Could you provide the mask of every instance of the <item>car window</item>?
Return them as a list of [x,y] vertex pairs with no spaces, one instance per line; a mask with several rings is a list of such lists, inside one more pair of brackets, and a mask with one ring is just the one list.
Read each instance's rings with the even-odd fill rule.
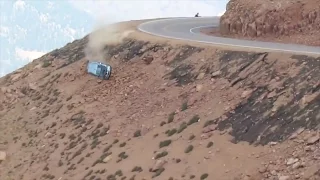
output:
[[101,65],[98,65],[97,68],[97,72],[96,70],[97,75],[100,75],[101,71]]

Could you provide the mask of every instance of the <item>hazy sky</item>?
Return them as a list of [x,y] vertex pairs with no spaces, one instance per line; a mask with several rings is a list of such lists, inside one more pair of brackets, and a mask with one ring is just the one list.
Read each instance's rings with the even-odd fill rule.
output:
[[226,4],[229,0],[112,0],[50,0],[0,0],[0,77],[17,69],[48,52],[61,47],[74,40],[82,37],[91,32],[95,24],[102,21],[107,24],[121,21],[143,19],[166,17],[188,17],[193,16],[198,12],[203,16],[212,16],[224,14]]

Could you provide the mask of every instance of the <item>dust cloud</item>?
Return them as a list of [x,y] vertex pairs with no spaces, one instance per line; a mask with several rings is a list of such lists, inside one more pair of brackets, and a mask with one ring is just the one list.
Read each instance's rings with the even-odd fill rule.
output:
[[119,23],[107,25],[105,25],[99,21],[95,27],[94,30],[90,35],[89,33],[89,40],[86,48],[85,49],[85,55],[87,60],[90,61],[98,61],[103,63],[107,63],[108,61],[105,57],[105,50],[104,50],[106,45],[115,45],[119,44],[134,31],[130,30],[125,30]]

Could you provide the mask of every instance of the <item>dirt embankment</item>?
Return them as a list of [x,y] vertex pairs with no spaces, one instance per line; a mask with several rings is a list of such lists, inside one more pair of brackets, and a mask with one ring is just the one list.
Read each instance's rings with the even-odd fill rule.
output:
[[266,0],[258,0],[254,1],[242,0],[230,0],[227,6],[226,13],[221,17],[220,26],[220,34],[224,36],[271,41],[275,41],[287,43],[297,43],[309,45],[320,46],[320,0],[280,0],[276,1]]
[[19,70],[0,79],[1,90],[0,95],[0,179],[42,179],[76,180],[83,179],[131,179],[215,179],[224,180],[247,179],[257,180],[266,179],[319,179],[320,148],[319,144],[320,102],[320,57],[296,56],[262,52],[256,53],[217,49],[210,47],[182,46],[126,39],[119,45],[108,45],[103,48],[103,55],[113,67],[114,71],[110,80],[102,81],[85,73],[85,48],[88,41],[88,36],[50,53]]

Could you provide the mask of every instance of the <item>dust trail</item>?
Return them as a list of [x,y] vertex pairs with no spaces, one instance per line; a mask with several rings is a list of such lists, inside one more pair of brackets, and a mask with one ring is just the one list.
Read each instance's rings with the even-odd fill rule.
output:
[[87,60],[92,61],[97,61],[105,63],[108,63],[108,61],[105,57],[105,50],[104,50],[106,45],[116,45],[121,43],[128,35],[134,31],[129,30],[125,30],[121,29],[120,24],[115,24],[105,25],[101,22],[103,21],[98,21],[97,25],[95,26],[94,30],[89,36],[89,41],[86,48],[85,49],[85,55]]

